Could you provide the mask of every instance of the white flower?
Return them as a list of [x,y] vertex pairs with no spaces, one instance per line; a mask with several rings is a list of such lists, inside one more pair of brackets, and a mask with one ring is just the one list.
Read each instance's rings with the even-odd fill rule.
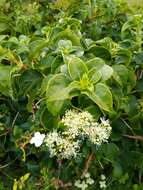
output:
[[104,126],[110,126],[109,120],[107,120],[103,117],[104,118],[100,118],[101,122]]
[[90,173],[87,172],[84,177],[86,178],[90,178]]
[[101,181],[99,181],[99,184],[101,189],[105,189],[106,187],[106,179],[105,181],[106,177],[103,173],[101,176]]
[[41,55],[42,59],[43,58],[46,56],[46,52],[42,52]]
[[78,188],[81,188],[79,189],[84,190],[88,188],[88,185],[84,182],[86,181],[83,181],[77,180],[74,185]]
[[62,24],[64,23],[64,19],[62,17],[60,20],[59,18],[59,23]]
[[106,177],[103,173],[101,176],[101,180],[105,180],[106,178]]
[[81,183],[81,181],[80,180],[76,180],[74,184],[76,187],[79,187]]
[[44,140],[45,136],[45,134],[40,134],[40,132],[36,132],[35,134],[34,132],[34,137],[31,138],[30,143],[31,144],[35,144],[36,147],[40,147],[42,144]]
[[94,182],[94,180],[90,177],[90,173],[87,172],[84,176],[80,177],[83,179],[80,180],[76,180],[74,185],[78,188],[82,189],[83,190],[87,189],[90,184],[91,186]]
[[80,188],[83,190],[87,189],[88,187],[88,185],[84,182],[86,181],[82,181]]
[[101,189],[105,189],[107,186],[106,185],[106,181],[99,181],[99,184]]
[[89,178],[86,179],[86,183],[90,185],[94,184],[94,180],[93,179],[89,177]]

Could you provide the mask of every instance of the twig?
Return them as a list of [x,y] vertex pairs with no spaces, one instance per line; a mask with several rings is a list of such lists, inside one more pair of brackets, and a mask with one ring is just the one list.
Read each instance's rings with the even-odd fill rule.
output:
[[0,165],[0,170],[5,168],[14,163],[18,158],[17,156],[15,159],[8,163],[4,165]]
[[7,130],[7,131],[1,134],[0,133],[0,137],[6,135],[11,132],[11,130]]
[[82,173],[81,178],[83,178],[87,172],[91,161],[93,158],[93,153],[89,154],[88,158],[86,160],[84,169]]
[[143,136],[136,135],[136,136],[127,135],[123,135],[123,136],[128,138],[131,139],[143,141]]
[[17,112],[17,113],[14,119],[13,120],[11,128],[12,127],[13,128],[15,124],[17,118],[19,114],[19,112]]

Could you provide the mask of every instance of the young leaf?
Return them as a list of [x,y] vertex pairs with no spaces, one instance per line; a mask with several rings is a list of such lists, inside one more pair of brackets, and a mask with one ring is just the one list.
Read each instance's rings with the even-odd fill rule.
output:
[[76,57],[73,57],[69,60],[68,65],[68,70],[70,75],[73,80],[80,80],[82,78],[83,74],[88,72],[88,70],[85,64],[80,58]]
[[25,182],[27,179],[28,181],[28,179],[30,175],[30,173],[27,173],[19,179],[23,182]]
[[103,59],[96,57],[92,59],[91,59],[86,62],[85,63],[87,67],[89,70],[95,67],[97,70],[101,68],[101,67],[105,65],[105,63]]
[[66,39],[71,41],[73,45],[77,46],[75,45],[80,46],[81,44],[80,43],[80,39],[78,35],[76,35],[76,33],[72,30],[68,28],[69,29],[64,29],[66,30],[59,32],[52,40],[51,38],[51,43],[55,44],[56,43],[60,40],[62,39]]
[[89,81],[90,79],[91,83],[95,84],[100,80],[102,75],[100,74],[102,73],[98,72],[96,68],[94,68],[90,69],[90,71],[88,73]]
[[18,186],[18,182],[15,178],[13,186],[13,190],[17,190]]
[[112,75],[113,74],[113,70],[112,67],[106,64],[105,63],[101,58],[94,58],[86,62],[87,67],[90,69],[96,70],[96,74],[98,71],[98,75],[100,74],[102,78],[103,81],[104,79],[104,81],[109,79]]
[[111,68],[110,66],[105,64],[102,68],[101,66],[101,69],[98,70],[99,74],[100,72],[102,76],[102,80],[106,81],[107,80],[112,76],[113,72],[112,66]]

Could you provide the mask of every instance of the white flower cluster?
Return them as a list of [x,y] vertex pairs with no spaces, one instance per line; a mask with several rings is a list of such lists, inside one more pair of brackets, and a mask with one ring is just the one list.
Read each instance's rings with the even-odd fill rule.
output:
[[87,139],[92,143],[96,145],[100,145],[104,142],[107,142],[111,132],[111,127],[108,120],[106,120],[103,118],[101,118],[101,122],[100,123],[96,122],[95,121],[93,117],[90,113],[86,111],[78,112],[75,110],[68,110],[65,115],[62,119],[61,122],[66,128],[62,131],[58,131],[54,130],[54,131],[48,133],[47,135],[41,134],[38,132],[35,133],[30,142],[31,144],[35,144],[36,147],[42,146],[43,141],[48,148],[51,157],[57,156],[61,159],[66,159],[75,158],[79,152],[80,150],[80,145],[82,142],[82,140]]
[[90,173],[86,173],[84,177],[85,178],[79,179],[81,180],[76,180],[74,184],[75,186],[76,187],[82,190],[84,190],[88,188],[88,186],[94,184],[94,180],[90,177]]
[[65,135],[68,135],[72,137],[73,138],[78,137],[76,136],[81,136],[83,131],[81,130],[85,127],[90,127],[91,123],[92,122],[94,121],[92,116],[89,112],[83,111],[85,112],[78,112],[75,110],[68,110],[62,120],[62,122],[66,127],[67,125],[67,130],[65,131]]
[[48,133],[45,139],[46,146],[48,147],[50,154],[51,157],[57,156],[58,157],[61,159],[68,159],[72,157],[76,157],[77,153],[79,149],[79,141],[77,140],[78,141],[73,141],[69,138],[65,138],[62,134],[61,132],[61,134],[56,131],[54,131],[49,133]]
[[80,136],[85,137],[89,139],[91,143],[98,145],[100,145],[104,142],[108,142],[108,139],[111,133],[111,129],[112,129],[110,125],[109,120],[105,120],[105,118],[101,118],[101,123],[95,122],[93,117],[88,111],[78,112],[74,110],[70,110],[66,112],[65,116],[62,120],[62,122],[66,127],[67,125],[67,131],[65,131],[65,134],[68,135],[73,138]]
[[101,176],[101,181],[100,179],[99,183],[101,189],[106,189],[107,185],[106,187],[106,177],[103,173]]

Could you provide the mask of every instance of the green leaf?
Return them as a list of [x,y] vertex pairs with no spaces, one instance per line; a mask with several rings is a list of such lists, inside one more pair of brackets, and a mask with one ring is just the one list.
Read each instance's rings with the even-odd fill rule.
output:
[[65,73],[63,74],[69,75],[68,70],[68,68],[67,64],[65,64],[61,66],[60,69],[61,73]]
[[74,81],[78,84],[77,85],[79,84],[80,87],[78,88],[82,91],[83,90],[93,90],[94,88],[94,87],[90,80],[89,79],[87,74],[85,74],[81,77],[83,78],[79,81],[81,82]]
[[111,112],[113,109],[113,104],[112,95],[110,90],[108,86],[102,83],[99,83],[95,85],[95,90],[93,91],[83,91],[82,93],[86,95],[93,101],[102,109],[108,112]]
[[112,74],[113,74],[113,70],[112,67],[108,66],[109,65],[105,65],[99,69],[98,72],[101,73],[102,79],[104,81],[109,80],[107,79],[111,78]]
[[118,64],[123,64],[127,66],[130,64],[132,58],[132,54],[130,50],[126,49],[122,49],[124,48],[120,49],[117,51],[117,54],[115,58],[115,63]]
[[128,92],[129,92],[135,87],[137,79],[136,75],[134,70],[128,70],[128,82],[127,80],[128,84],[127,88],[128,86]]
[[123,171],[121,165],[119,163],[115,163],[114,165],[113,174],[114,177],[120,179],[123,173]]
[[14,67],[7,65],[0,65],[0,92],[4,95],[8,96],[13,97],[13,93],[12,82],[12,76],[13,78],[12,74],[14,74],[18,69],[19,71],[19,67],[15,66]]
[[63,60],[61,56],[56,56],[54,60],[52,61],[51,66],[51,73],[55,73],[57,68],[62,64],[63,64]]
[[51,101],[63,100],[68,99],[68,97],[70,89],[68,87],[71,82],[70,80],[65,74],[61,73],[62,74],[57,74],[55,75],[49,80],[46,93],[46,97],[48,102]]
[[46,92],[47,104],[48,110],[54,115],[55,115],[60,112],[64,104],[64,101],[67,99],[71,99],[73,95],[74,97],[75,95],[75,93],[72,94],[72,90],[73,91],[80,88],[79,83],[73,81],[72,83],[71,81],[65,74],[61,73],[62,74],[57,74],[49,80]]
[[127,30],[132,28],[136,26],[137,24],[136,19],[135,21],[134,17],[132,17],[128,19],[127,22],[124,23],[121,30],[121,34],[122,34]]
[[119,110],[122,103],[123,95],[124,97],[123,93],[122,88],[120,88],[116,86],[115,86],[113,87],[112,88],[112,92],[114,101],[114,105],[117,111],[118,110]]
[[75,81],[71,82],[71,81],[67,75],[60,73],[55,75],[49,80],[46,92],[47,104],[48,110],[54,115],[56,115],[62,108],[65,100],[67,99],[71,99],[75,94],[75,93],[72,94],[73,91],[80,88],[80,87],[79,83]]
[[28,180],[29,176],[30,178],[30,173],[26,173],[25,175],[20,178],[21,182],[26,182],[24,181]]
[[89,70],[95,67],[97,70],[101,68],[101,67],[105,65],[105,63],[103,59],[96,57],[92,59],[91,59],[86,62],[85,63],[87,67]]
[[24,95],[31,94],[35,95],[40,93],[41,82],[42,82],[43,77],[40,72],[37,72],[39,71],[32,69],[28,69],[30,70],[25,70],[21,75],[18,81],[19,89],[19,95]]
[[[0,33],[8,29],[9,26],[8,19],[5,19],[9,17],[4,17],[4,15],[2,19],[2,16],[0,14]],[[3,18],[5,20],[2,20]],[[9,21],[10,21],[10,20],[9,19]]]
[[139,51],[141,52],[135,52],[134,55],[133,60],[135,63],[143,68],[143,51]]
[[91,45],[93,46],[89,47],[89,50],[88,48],[87,52],[92,53],[97,57],[99,57],[106,60],[110,60],[111,59],[111,55],[109,51],[107,51],[109,50],[101,46]]
[[102,79],[103,81],[104,79],[104,81],[109,79],[112,75],[113,74],[113,70],[112,67],[106,64],[105,63],[101,58],[94,58],[86,62],[86,64],[88,68],[88,69],[92,70],[90,69],[94,69],[99,73],[97,74],[98,76],[101,75]]
[[18,186],[18,182],[15,178],[13,185],[13,190],[17,190]]
[[19,127],[21,126],[16,126],[18,125],[14,126],[13,134],[16,139],[20,138],[20,135],[21,137],[23,130]]
[[39,56],[41,52],[44,47],[48,47],[47,46],[49,42],[48,40],[42,39],[38,39],[36,40],[32,42],[31,42],[29,46],[30,46],[30,53],[28,57],[29,62],[33,61],[31,60],[35,58],[35,59]]
[[60,101],[47,101],[47,107],[49,111],[50,112],[55,116],[56,115],[60,112],[64,104],[64,101],[62,100],[58,100]]
[[0,65],[0,92],[5,95],[10,95],[10,96],[12,95],[11,80],[11,73],[10,75],[12,67],[10,66],[8,66]]
[[113,51],[111,50],[117,47],[117,43],[116,43],[111,39],[113,38],[107,37],[104,38],[97,41],[96,40],[96,44],[97,44],[109,50],[109,51]]
[[69,40],[60,40],[58,43],[59,48],[62,49],[67,48],[65,49],[70,49],[72,46],[72,42]]
[[54,44],[58,42],[59,40],[64,39],[70,40],[72,43],[72,44],[76,46],[77,45],[78,46],[82,45],[80,43],[80,39],[78,35],[76,35],[76,33],[72,30],[68,28],[63,31],[59,32],[56,36],[51,39],[51,44]]
[[137,91],[143,93],[143,78],[141,78],[141,79],[137,81],[137,83],[136,87]]
[[2,39],[4,39],[8,36],[6,35],[0,35],[0,42],[4,40]]
[[117,158],[120,152],[118,151],[120,151],[117,145],[113,143],[107,143],[109,144],[104,144],[102,147],[101,151],[105,156],[105,157],[113,163],[114,163],[114,162]]
[[85,110],[92,114],[95,120],[98,121],[101,115],[101,113],[97,105],[92,105],[87,107],[86,106]]
[[54,75],[50,74],[42,80],[41,87],[41,94],[44,94],[46,92],[48,83],[49,81],[53,76]]
[[96,68],[93,68],[91,69],[90,70],[88,73],[88,76],[91,83],[95,84],[100,80],[102,76],[100,72],[98,72]]
[[80,80],[82,78],[83,74],[88,72],[88,70],[85,64],[80,58],[76,57],[73,57],[69,60],[68,65],[68,70],[70,75],[73,80]]
[[125,86],[127,84],[128,76],[128,69],[123,65],[115,65],[113,66],[114,74],[113,72],[113,77],[116,82],[122,86]]

